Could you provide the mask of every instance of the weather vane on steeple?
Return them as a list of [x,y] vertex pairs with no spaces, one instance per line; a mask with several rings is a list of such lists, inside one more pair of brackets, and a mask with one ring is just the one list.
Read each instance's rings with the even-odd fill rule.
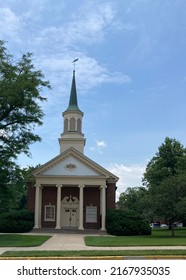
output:
[[75,70],[75,64],[78,60],[78,58],[75,58],[77,59],[73,59],[75,60],[71,62],[74,64],[74,72]]

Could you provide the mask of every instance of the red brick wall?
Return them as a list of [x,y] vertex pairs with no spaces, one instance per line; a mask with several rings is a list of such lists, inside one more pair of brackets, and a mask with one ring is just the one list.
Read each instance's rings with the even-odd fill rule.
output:
[[[83,210],[84,218],[84,228],[87,229],[99,229],[100,227],[100,192],[99,187],[95,188],[96,187],[85,187],[84,190],[84,212]],[[96,206],[97,208],[97,223],[87,223],[86,220],[86,206]]]
[[29,182],[28,185],[28,210],[32,211],[33,213],[35,210],[35,191],[34,182]]
[[63,200],[63,198],[67,196],[68,198],[71,194],[72,197],[77,197],[79,201],[79,188],[77,187],[62,187],[61,192],[61,200]]
[[106,201],[107,209],[115,209],[115,193],[116,183],[107,183],[106,196]]
[[[55,216],[55,221],[44,221],[44,211],[45,205],[50,205],[48,204],[55,205],[55,209],[57,209],[56,206],[57,191],[57,187],[50,187],[46,186],[48,187],[43,187],[42,192],[42,201],[41,218],[41,226],[45,228],[55,228],[56,224],[56,218]],[[55,214],[56,216],[56,213]]]
[[[84,222],[84,228],[86,229],[93,228],[97,229],[101,227],[100,210],[100,191],[99,187],[85,187],[84,190],[84,212],[83,210],[84,216],[83,218]],[[43,185],[42,192],[42,198],[41,221],[41,226],[45,228],[55,228],[56,224],[56,220],[53,222],[44,221],[44,206],[47,205],[52,204],[50,205],[55,205],[55,209],[57,210],[57,187],[53,186],[54,187],[44,186]],[[115,208],[115,183],[109,183],[107,184],[106,195],[106,201],[107,209],[111,209]],[[86,220],[86,206],[96,206],[97,208],[97,223],[87,223]],[[64,197],[68,196],[77,197],[79,201],[79,188],[77,187],[62,187],[61,192],[61,201]],[[35,188],[33,185],[33,183],[29,183],[28,190],[28,209],[32,211],[34,211],[35,207]]]

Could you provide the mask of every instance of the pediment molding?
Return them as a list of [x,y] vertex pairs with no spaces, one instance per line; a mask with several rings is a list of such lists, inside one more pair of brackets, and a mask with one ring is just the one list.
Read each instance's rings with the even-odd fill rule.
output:
[[69,196],[64,197],[62,201],[61,202],[62,205],[66,205],[64,204],[70,205],[68,204],[78,205],[79,203],[79,201],[77,197],[69,195],[71,196],[67,197]]
[[[62,164],[66,161],[71,157],[76,161],[80,163],[83,166],[91,171],[92,169],[92,174],[90,171],[90,174],[84,176],[90,177],[94,177],[93,176],[97,177],[106,178],[112,178],[115,182],[119,179],[114,174],[110,173],[110,172],[91,160],[87,157],[83,155],[83,154],[72,148],[68,149],[68,150],[49,161],[37,169],[33,174],[36,178],[39,177],[48,177],[51,175],[49,170],[56,167],[58,165]],[[77,164],[72,162],[68,162],[65,167],[68,165],[71,165],[71,168],[74,164],[76,166],[73,170],[73,168],[68,171],[71,172],[71,174],[64,174],[60,177],[68,176],[72,175],[73,174],[72,173],[77,167]],[[75,176],[80,177],[84,175],[78,175],[78,172]],[[55,177],[59,177],[60,175],[56,174],[54,174]]]

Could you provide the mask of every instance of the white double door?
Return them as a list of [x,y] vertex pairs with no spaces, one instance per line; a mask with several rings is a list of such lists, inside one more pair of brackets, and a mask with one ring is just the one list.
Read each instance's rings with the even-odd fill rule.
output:
[[67,206],[68,207],[62,207],[61,219],[61,223],[62,227],[73,228],[77,228],[78,226],[79,221],[77,220],[79,220],[78,213],[78,208],[72,207],[74,208],[71,208]]

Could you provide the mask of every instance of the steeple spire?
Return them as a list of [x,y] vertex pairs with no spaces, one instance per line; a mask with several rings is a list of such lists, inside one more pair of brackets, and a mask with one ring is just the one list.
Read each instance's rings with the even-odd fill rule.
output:
[[69,105],[66,111],[80,111],[79,106],[78,108],[77,94],[76,87],[75,74],[75,70],[73,70],[73,74],[72,81],[71,90],[70,94]]
[[64,128],[60,138],[59,139],[60,149],[60,153],[61,153],[68,149],[72,147],[82,153],[84,152],[85,140],[84,135],[82,132],[82,124],[83,112],[79,110],[77,99],[76,85],[75,76],[75,70],[73,70],[73,74],[72,81],[70,96],[68,108],[64,111],[62,115],[64,120]]

